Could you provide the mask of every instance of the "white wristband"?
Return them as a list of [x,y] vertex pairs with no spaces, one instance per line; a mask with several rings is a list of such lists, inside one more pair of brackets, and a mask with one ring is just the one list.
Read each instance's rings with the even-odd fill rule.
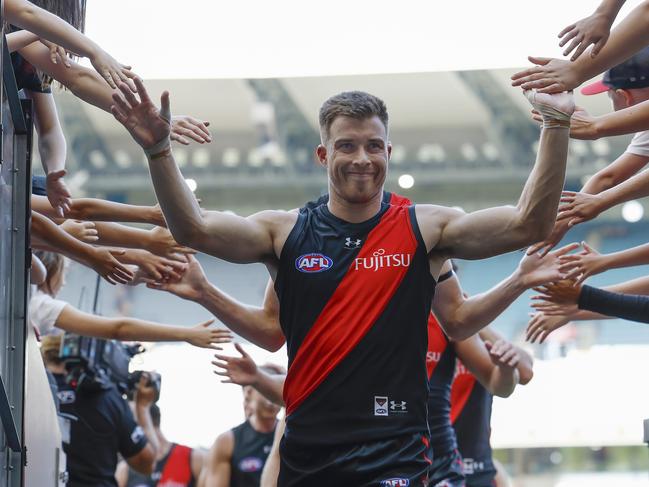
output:
[[170,147],[170,137],[166,137],[156,143],[152,146],[148,148],[142,148],[148,157],[158,154],[164,151]]

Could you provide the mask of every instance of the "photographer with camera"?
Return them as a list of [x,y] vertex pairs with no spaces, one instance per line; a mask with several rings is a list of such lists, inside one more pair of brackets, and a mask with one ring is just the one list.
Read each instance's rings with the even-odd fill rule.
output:
[[68,370],[59,356],[62,338],[59,334],[43,337],[41,350],[46,367],[55,377],[58,387],[58,397],[60,401],[61,430],[64,450],[67,456],[69,478],[68,487],[118,487],[114,475],[118,459],[118,453],[122,455],[130,466],[137,471],[147,475],[152,473],[159,444],[155,435],[150,409],[157,396],[157,390],[148,373],[142,373],[135,387],[134,397],[135,407],[135,419],[127,402],[114,384],[105,383],[94,391],[74,386],[75,382],[68,379]]

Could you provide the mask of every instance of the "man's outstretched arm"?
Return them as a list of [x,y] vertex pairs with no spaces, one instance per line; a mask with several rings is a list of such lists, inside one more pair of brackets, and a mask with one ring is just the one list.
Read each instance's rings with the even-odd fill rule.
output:
[[461,211],[447,208],[441,209],[429,206],[418,206],[417,216],[425,238],[431,243],[433,254],[469,259],[481,259],[518,249],[545,239],[554,226],[559,201],[564,182],[569,138],[569,120],[574,108],[572,96],[568,94],[552,95],[540,95],[528,91],[527,95],[534,107],[543,114],[545,120],[536,161],[516,206],[505,206],[482,210],[467,214]]
[[[454,275],[438,283],[433,303],[433,309],[447,335],[454,340],[464,340],[481,330],[492,322],[505,310],[524,292],[530,288],[561,279],[569,269],[559,270],[562,264],[560,257],[579,247],[579,244],[574,243],[542,257],[537,253],[523,256],[516,270],[509,276],[488,291],[467,298],[461,288],[459,279]],[[444,264],[440,274],[444,275],[451,268],[448,262]]]
[[194,301],[200,304],[215,316],[232,331],[256,345],[270,351],[276,351],[284,344],[285,340],[279,322],[279,303],[274,289],[272,279],[268,282],[262,307],[245,305],[236,300],[225,293],[208,281],[198,261],[191,254],[188,258],[187,268],[179,281],[149,282],[148,287],[166,291],[185,299]]
[[170,104],[168,91],[162,94],[160,111],[153,104],[141,80],[136,77],[135,81],[140,99],[136,97],[124,83],[120,84],[120,90],[112,95],[114,103],[111,110],[116,119],[125,126],[134,139],[144,150],[148,157],[151,176],[156,194],[171,233],[179,243],[229,261],[243,263],[273,261],[280,251],[274,247],[277,220],[295,221],[297,215],[278,211],[266,211],[247,218],[216,211],[202,212],[194,196],[188,187],[174,159],[170,146]]

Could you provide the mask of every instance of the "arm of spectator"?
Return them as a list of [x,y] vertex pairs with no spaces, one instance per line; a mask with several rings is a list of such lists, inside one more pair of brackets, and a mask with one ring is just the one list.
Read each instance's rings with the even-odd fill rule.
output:
[[25,30],[18,31],[12,32],[6,34],[6,43],[9,53],[12,53],[29,45],[37,41],[39,41],[39,37],[37,35]]
[[585,281],[588,277],[604,272],[611,269],[649,264],[649,244],[645,244],[629,249],[608,254],[600,254],[584,242],[581,243],[584,248],[582,252],[561,258],[563,263],[571,266],[571,270],[565,276],[566,279],[576,279],[576,284],[580,284]]
[[[538,340],[542,344],[550,333],[559,328],[572,321],[598,320],[611,319],[611,317],[600,313],[579,309],[576,304],[566,305],[562,305],[554,303],[541,303],[546,305],[538,308],[532,305],[540,311],[533,313],[526,332],[526,339],[533,343]],[[649,277],[642,277],[602,288],[608,291],[620,293],[642,295],[649,295]]]
[[[71,219],[90,221],[129,222],[151,224],[164,227],[166,224],[159,205],[149,206],[143,206],[124,204],[111,201],[93,198],[73,198],[65,217]],[[32,209],[51,218],[57,217],[56,212],[45,196],[31,195],[31,201]]]
[[286,375],[271,375],[258,368],[255,362],[245,351],[240,344],[235,343],[235,347],[242,357],[232,357],[220,354],[215,354],[216,360],[211,363],[218,369],[214,371],[215,374],[226,378],[222,383],[230,383],[245,386],[252,386],[270,401],[284,407],[283,390]]
[[72,236],[85,243],[95,243],[98,239],[98,233],[93,222],[87,222],[76,220],[66,219],[58,226]]
[[279,302],[273,287],[273,280],[268,282],[262,307],[245,305],[226,294],[208,281],[198,261],[190,254],[187,268],[181,279],[177,282],[171,281],[148,284],[150,288],[166,291],[188,300],[194,301],[200,304],[234,332],[254,344],[269,351],[278,351],[285,341],[279,322]]
[[145,282],[153,281],[176,280],[181,279],[183,273],[187,267],[186,263],[164,258],[142,249],[125,249],[123,254],[116,256],[118,260],[123,263],[137,266],[147,277]]
[[195,253],[195,251],[186,247],[179,245],[173,238],[170,232],[166,228],[156,227],[150,230],[145,230],[110,222],[96,222],[95,226],[98,232],[98,244],[108,246],[113,246],[129,248],[141,248],[160,256],[183,263],[186,262],[186,255]]
[[570,25],[564,28],[558,35],[561,40],[558,46],[562,47],[570,42],[563,53],[564,57],[568,55],[574,50],[571,61],[575,61],[590,45],[594,45],[590,53],[592,57],[596,56],[606,43],[609,37],[611,27],[625,0],[603,0],[596,10],[593,14]]
[[612,32],[607,42],[597,56],[581,56],[573,62],[550,58],[534,57],[529,57],[530,62],[537,65],[512,75],[512,86],[520,86],[525,90],[536,89],[543,93],[554,93],[572,90],[585,81],[592,78],[629,58],[635,53],[649,44],[649,1],[645,0],[630,13]]
[[[533,357],[525,350],[517,345],[513,345],[517,352],[518,352],[519,360],[517,367],[519,375],[519,382],[522,386],[528,384],[532,379],[534,374],[533,369]],[[501,340],[505,340],[505,338],[497,332],[490,326],[482,329],[479,333],[480,338],[485,342],[496,343]]]
[[597,195],[565,191],[562,196],[563,205],[559,207],[558,221],[567,219],[570,226],[589,221],[608,209],[625,202],[649,196],[649,171],[646,170],[641,173],[634,176],[620,184]]
[[[560,270],[560,257],[577,248],[580,244],[571,244],[542,257],[537,253],[529,255],[524,254],[516,270],[508,277],[488,291],[466,298],[463,293],[458,279],[454,276],[438,284],[433,301],[433,309],[447,335],[453,340],[463,340],[473,335],[491,323],[525,291],[535,286],[560,279],[569,269]],[[451,269],[447,261],[442,268],[441,275]]]
[[208,454],[206,463],[199,480],[198,487],[229,487],[231,480],[231,461],[234,449],[234,437],[232,431],[228,431],[218,436]]
[[[592,176],[581,189],[581,193],[591,194],[593,195],[598,194],[615,186],[625,181],[639,171],[649,162],[649,158],[631,153],[627,151],[613,162]],[[532,246],[528,249],[528,253],[540,252],[544,255],[557,245],[570,229],[569,220],[563,219],[556,221],[550,236],[543,241]]]
[[[50,59],[50,52],[45,46],[38,43],[33,43],[18,51],[26,60],[40,70],[46,73],[65,86],[76,96],[84,101],[110,113],[110,108],[113,103],[112,98],[112,90],[96,72],[69,60],[70,67],[68,68],[60,64],[53,64]],[[171,118],[171,140],[187,145],[191,139],[199,143],[211,143],[211,135],[208,129],[209,123],[187,115],[176,115]]]
[[33,100],[35,128],[38,134],[38,148],[43,167],[46,174],[46,187],[48,199],[59,217],[63,217],[64,213],[69,210],[71,199],[71,194],[63,179],[66,173],[65,164],[67,153],[66,141],[59,121],[55,103],[51,93],[39,93],[25,90],[26,96]]
[[519,381],[517,367],[519,360],[518,352],[511,343],[501,340],[493,344],[489,342],[483,342],[477,334],[465,340],[454,343],[456,353],[462,362],[488,391],[495,396],[504,397],[511,395]]
[[[94,247],[78,240],[59,228],[56,224],[44,216],[32,211],[31,226],[32,234],[46,244],[48,248],[56,251],[93,269],[111,284],[121,283],[125,284],[133,278],[131,271],[117,260],[111,251]],[[33,241],[32,245],[37,246]]]
[[55,322],[55,326],[66,331],[82,335],[123,341],[186,342],[197,347],[221,350],[219,344],[231,342],[231,333],[227,330],[209,327],[215,320],[209,320],[192,327],[168,325],[127,317],[120,317],[110,318],[83,312],[68,304],[63,309]]
[[6,20],[35,34],[42,38],[55,43],[81,56],[88,58],[97,72],[101,75],[112,88],[116,88],[118,82],[127,82],[134,89],[131,79],[135,75],[130,71],[130,67],[118,62],[97,44],[63,20],[55,15],[34,5],[26,0],[5,0],[4,5],[4,12]]
[[36,255],[32,254],[31,259],[30,284],[39,285],[45,282],[47,275],[47,271],[44,265],[40,259]]

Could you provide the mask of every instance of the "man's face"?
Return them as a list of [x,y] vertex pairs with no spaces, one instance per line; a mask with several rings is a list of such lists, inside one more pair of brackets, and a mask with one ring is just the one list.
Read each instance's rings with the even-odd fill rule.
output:
[[386,128],[377,116],[360,120],[344,116],[338,116],[331,125],[329,132],[329,138],[326,142],[326,146],[320,145],[316,151],[320,162],[327,167],[330,192],[348,203],[358,204],[370,201],[378,194],[382,193],[383,185],[387,175],[388,162],[391,152],[391,146],[388,142]]
[[253,414],[254,414],[261,419],[271,419],[276,417],[280,410],[279,406],[265,398],[261,393],[251,388],[250,401],[250,408]]

